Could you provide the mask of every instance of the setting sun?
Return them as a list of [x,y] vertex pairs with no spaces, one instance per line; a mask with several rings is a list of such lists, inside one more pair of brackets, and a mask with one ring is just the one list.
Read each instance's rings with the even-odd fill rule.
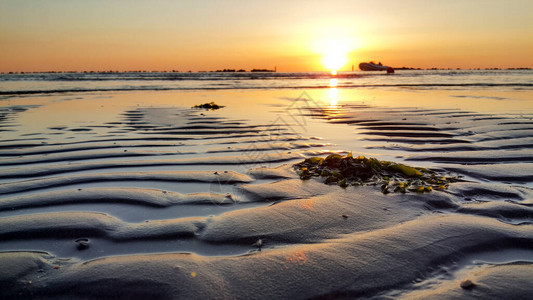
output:
[[321,62],[324,67],[334,75],[336,75],[336,72],[346,66],[349,61],[348,57],[350,52],[354,50],[354,40],[344,37],[326,37],[316,42],[314,46],[316,51],[322,56]]
[[332,49],[327,53],[325,53],[322,59],[322,63],[324,67],[331,71],[333,75],[335,75],[337,70],[338,70],[345,66],[348,61],[347,54],[348,53],[343,53],[343,51],[336,49]]

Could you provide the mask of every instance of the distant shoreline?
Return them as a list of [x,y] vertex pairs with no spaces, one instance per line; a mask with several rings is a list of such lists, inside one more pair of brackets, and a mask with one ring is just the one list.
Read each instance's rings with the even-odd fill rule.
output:
[[[285,72],[277,72],[276,70],[260,69],[253,69],[249,71],[241,69],[237,70],[235,69],[222,69],[224,70],[199,71],[157,70],[148,71],[146,70],[141,70],[119,71],[118,70],[98,71],[93,70],[89,71],[35,71],[16,71],[0,72],[0,74],[7,75],[14,74],[58,74],[75,73],[98,74],[111,74],[118,73],[116,74],[133,73],[322,73],[329,73],[329,71],[299,71],[293,72],[289,71]],[[443,71],[451,71],[455,70],[462,71],[505,71],[528,70],[533,70],[533,68],[529,67],[505,68],[430,68],[399,67],[398,67],[393,67],[393,69],[398,70],[432,71],[442,70]],[[355,71],[337,71],[340,73],[345,73],[360,72],[360,70]]]

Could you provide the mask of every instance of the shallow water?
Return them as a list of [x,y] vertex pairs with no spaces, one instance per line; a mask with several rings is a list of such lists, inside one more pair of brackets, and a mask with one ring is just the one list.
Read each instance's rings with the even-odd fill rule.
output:
[[[531,89],[533,74],[532,70],[399,70],[393,76],[382,72],[341,72],[333,78],[329,73],[319,72],[297,73],[273,73],[220,72],[178,73],[158,72],[94,73],[52,73],[0,74],[0,94],[28,94],[54,92],[126,91],[137,90],[198,90],[221,89],[282,89],[289,88],[306,89],[335,87],[344,88],[401,88],[439,90],[444,89],[467,90],[482,90],[489,88]],[[481,98],[504,99],[500,96],[481,96]]]

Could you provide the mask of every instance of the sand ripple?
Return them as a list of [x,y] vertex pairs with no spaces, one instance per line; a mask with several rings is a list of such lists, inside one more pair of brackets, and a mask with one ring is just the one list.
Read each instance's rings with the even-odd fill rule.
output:
[[403,156],[406,160],[417,161],[433,164],[475,180],[527,184],[531,186],[533,179],[529,164],[532,162],[533,136],[532,116],[527,114],[508,114],[494,115],[456,110],[398,109],[367,107],[358,107],[354,109],[349,105],[331,115],[327,109],[314,109],[314,113],[331,122],[349,124],[355,127],[357,133],[362,141],[367,142],[366,148],[390,151],[392,156],[395,152]]
[[[385,195],[375,186],[341,188],[315,179],[301,181],[291,166],[305,157],[343,151],[327,149],[335,142],[294,132],[290,125],[268,124],[225,118],[222,113],[185,108],[134,108],[123,112],[118,119],[99,124],[54,126],[16,139],[0,141],[0,298],[267,298],[418,298],[437,297],[520,298],[529,295],[533,257],[533,191],[532,126],[529,115],[492,115],[456,110],[374,107],[367,105],[348,105],[339,109],[311,109],[300,113],[354,129],[346,134],[360,140],[363,149],[384,151],[380,154],[464,176],[445,191]],[[1,130],[16,130],[16,116],[27,108],[0,113]],[[459,287],[462,279],[472,280],[473,289]],[[472,261],[488,257],[497,258],[477,263]]]

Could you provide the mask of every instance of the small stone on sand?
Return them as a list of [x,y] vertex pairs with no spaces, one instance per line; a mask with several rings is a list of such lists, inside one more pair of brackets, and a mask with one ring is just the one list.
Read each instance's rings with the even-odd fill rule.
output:
[[84,250],[89,248],[90,247],[89,240],[84,238],[80,239],[78,239],[74,242],[78,245],[76,246],[78,250]]
[[260,239],[253,245],[257,247],[259,251],[261,251],[262,243],[263,245],[262,239]]
[[464,289],[470,289],[474,287],[475,285],[471,280],[467,279],[463,280],[460,284],[460,287]]

